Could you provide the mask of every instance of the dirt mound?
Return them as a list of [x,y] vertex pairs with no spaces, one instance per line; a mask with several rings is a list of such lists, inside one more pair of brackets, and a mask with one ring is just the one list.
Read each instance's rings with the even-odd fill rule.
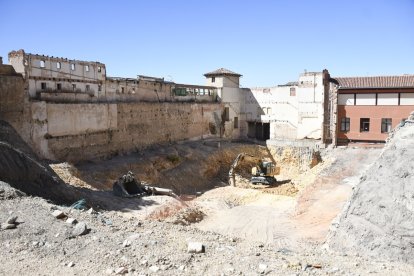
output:
[[360,182],[355,188],[352,196],[336,223],[333,224],[328,242],[329,247],[335,250],[361,254],[375,257],[379,256],[406,261],[414,262],[414,138],[414,122],[409,122],[392,134],[393,138],[389,140],[378,159],[361,178]]
[[6,122],[0,120],[0,180],[8,183],[13,187],[29,195],[39,196],[60,203],[68,204],[80,199],[75,190],[68,186],[53,172],[48,165],[40,161],[27,144],[23,141],[15,130]]
[[22,192],[16,189],[15,189],[8,184],[4,182],[0,181],[0,200],[11,199],[12,199],[24,196],[26,195]]

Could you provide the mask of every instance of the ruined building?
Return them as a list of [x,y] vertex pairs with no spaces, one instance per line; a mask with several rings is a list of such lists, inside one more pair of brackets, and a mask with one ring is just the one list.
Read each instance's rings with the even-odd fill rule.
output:
[[271,144],[317,147],[332,143],[354,141],[384,141],[389,130],[394,127],[413,110],[414,80],[412,76],[373,78],[331,78],[328,71],[301,73],[297,81],[272,87],[244,88],[239,85],[242,75],[223,68],[205,74],[207,85],[181,84],[167,81],[162,78],[144,76],[140,75],[135,78],[113,77],[107,76],[105,64],[32,54],[20,50],[9,52],[9,65],[0,64],[0,116],[11,123],[25,140],[43,157],[54,160],[82,160],[104,157],[137,150],[153,145],[191,139],[214,137],[233,140],[250,139],[266,141]]

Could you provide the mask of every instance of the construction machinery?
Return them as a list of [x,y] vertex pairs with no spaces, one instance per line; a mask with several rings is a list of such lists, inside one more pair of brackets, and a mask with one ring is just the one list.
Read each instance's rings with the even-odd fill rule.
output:
[[122,175],[113,185],[113,191],[114,195],[121,197],[127,198],[140,197],[151,195],[166,195],[174,197],[178,197],[171,189],[167,189],[163,188],[146,185],[142,185],[143,183],[135,178],[132,172],[128,171],[127,175]]
[[235,186],[235,170],[240,163],[244,161],[249,161],[255,164],[251,169],[251,175],[250,184],[259,184],[270,185],[276,182],[274,175],[276,175],[278,171],[275,165],[272,161],[266,161],[254,156],[250,155],[246,153],[240,153],[233,162],[230,168],[229,173],[229,183],[231,186]]

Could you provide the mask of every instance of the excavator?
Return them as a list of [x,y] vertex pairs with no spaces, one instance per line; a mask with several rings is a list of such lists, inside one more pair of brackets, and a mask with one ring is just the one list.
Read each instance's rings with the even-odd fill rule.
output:
[[278,173],[276,167],[274,163],[270,161],[265,161],[257,157],[250,155],[246,153],[240,153],[235,159],[232,164],[229,171],[229,183],[231,186],[235,186],[235,170],[240,163],[244,161],[250,161],[256,164],[251,170],[251,176],[250,183],[255,185],[256,184],[260,184],[269,185],[274,184],[277,180],[273,177]]

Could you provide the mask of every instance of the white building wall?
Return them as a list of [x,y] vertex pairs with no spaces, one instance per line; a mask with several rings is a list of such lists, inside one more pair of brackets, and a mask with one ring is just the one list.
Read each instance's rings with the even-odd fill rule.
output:
[[379,93],[377,97],[377,105],[398,105],[398,93]]
[[[321,139],[324,110],[323,109],[324,89],[322,72],[306,73],[300,75],[298,85],[290,86],[283,86],[259,88],[252,88],[250,95],[246,95],[245,103],[246,107],[246,115],[247,121],[267,122],[270,123],[270,139],[302,139],[306,138]],[[270,107],[271,114],[267,113]],[[293,87],[294,93],[290,92]]]
[[338,97],[338,105],[354,105],[354,94],[339,94]]
[[356,94],[356,105],[375,105],[376,103],[376,95],[374,94]]
[[414,105],[414,93],[401,93],[400,98],[400,105]]

